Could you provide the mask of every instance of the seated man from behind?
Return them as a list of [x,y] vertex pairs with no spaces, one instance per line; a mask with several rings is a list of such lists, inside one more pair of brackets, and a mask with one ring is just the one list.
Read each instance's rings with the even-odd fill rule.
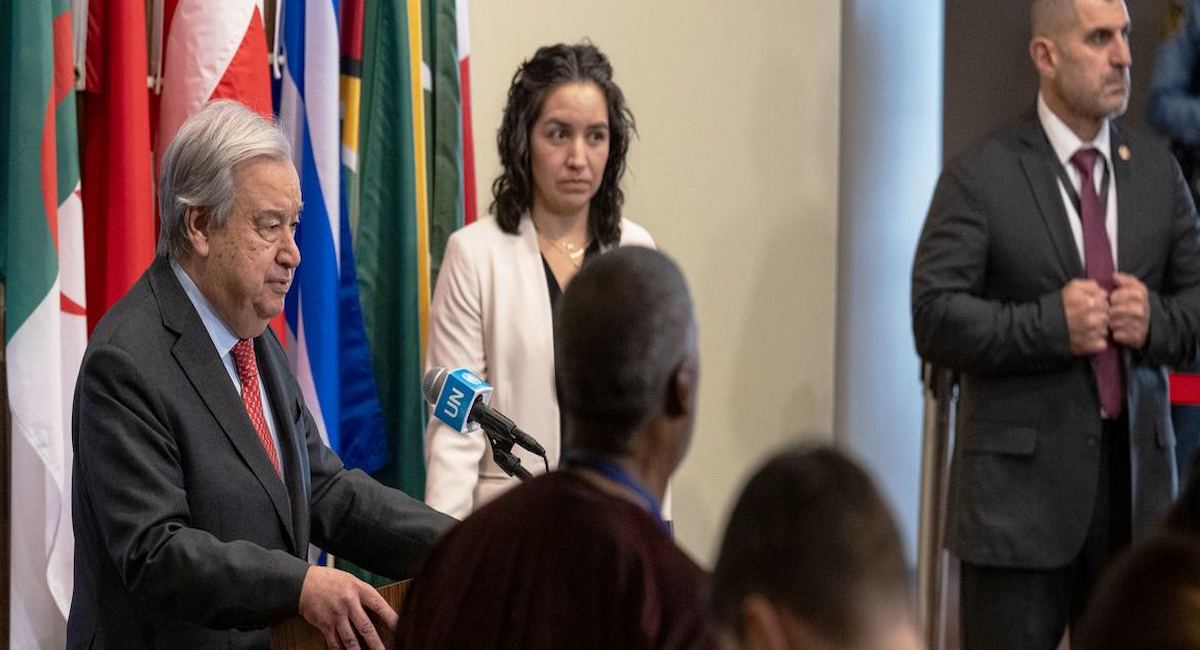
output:
[[907,650],[919,647],[910,607],[910,590],[903,550],[896,525],[870,478],[854,463],[833,449],[797,448],[773,456],[747,483],[731,515],[713,577],[713,599],[716,612],[740,648],[856,649]]
[[615,250],[586,264],[559,300],[555,336],[556,373],[570,451],[561,470],[530,480],[485,506],[454,528],[435,548],[408,593],[399,621],[399,648],[700,648],[716,646],[715,625],[702,601],[703,571],[674,544],[659,509],[669,478],[686,452],[691,435],[698,375],[695,327],[689,293],[680,271],[667,257],[650,249],[632,247]]

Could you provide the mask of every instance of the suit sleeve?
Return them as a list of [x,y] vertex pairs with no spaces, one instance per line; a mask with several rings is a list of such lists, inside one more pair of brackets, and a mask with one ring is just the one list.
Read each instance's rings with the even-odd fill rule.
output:
[[[448,243],[430,312],[428,348],[426,358],[426,367],[468,368],[485,379],[488,375],[485,351],[483,317],[483,292],[480,275],[475,265],[477,261],[464,247],[460,236],[452,236]],[[425,433],[426,467],[426,503],[438,510],[458,518],[466,517],[473,509],[473,496],[479,477],[479,468],[488,444],[482,435],[463,435],[447,427],[431,417]]]
[[210,533],[191,527],[187,485],[175,440],[179,423],[168,422],[155,390],[127,352],[116,346],[100,345],[84,359],[77,394],[77,489],[88,491],[92,504],[100,504],[93,512],[105,550],[130,593],[146,605],[214,629],[261,627],[296,612],[307,563],[285,552],[267,549],[246,541],[221,541]]
[[337,556],[346,558],[375,573],[396,579],[413,577],[417,566],[434,544],[456,521],[398,490],[382,485],[360,470],[347,470],[337,456],[322,440],[315,422],[307,409],[302,406],[311,482],[310,507],[313,543]]
[[1020,269],[998,269],[997,264],[1016,265],[1018,260],[990,260],[992,229],[981,185],[958,163],[947,170],[939,180],[916,252],[912,278],[912,306],[914,334],[918,353],[923,359],[943,367],[980,374],[1048,370],[1069,362],[1069,336],[1059,289],[1025,299],[1001,299],[989,295],[989,273],[1020,273]]
[[1177,366],[1193,363],[1200,357],[1200,231],[1192,198],[1178,166],[1168,159],[1168,166],[1173,174],[1172,181],[1169,249],[1161,287],[1157,292],[1149,286],[1150,325],[1146,343],[1141,353],[1145,362]]

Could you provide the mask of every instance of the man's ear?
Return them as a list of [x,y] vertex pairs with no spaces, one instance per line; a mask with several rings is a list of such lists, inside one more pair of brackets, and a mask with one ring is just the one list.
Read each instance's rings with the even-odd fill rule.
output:
[[743,647],[752,649],[785,650],[789,647],[788,641],[780,611],[772,602],[762,595],[753,593],[746,596],[742,604]]
[[212,221],[211,208],[188,207],[183,217],[186,238],[189,242],[192,250],[199,258],[206,258],[209,253],[209,236],[212,229]]
[[1031,41],[1029,47],[1030,56],[1038,72],[1040,77],[1054,79],[1057,75],[1057,70],[1059,63],[1059,54],[1056,43],[1050,38],[1043,36],[1035,36]]
[[695,405],[696,392],[698,388],[698,364],[693,354],[689,355],[675,367],[668,385],[668,393],[664,412],[669,416],[675,418],[690,414]]
[[749,593],[742,602],[743,648],[778,650],[829,650],[833,647],[805,622],[794,615],[784,607],[773,602],[765,596],[755,593]]

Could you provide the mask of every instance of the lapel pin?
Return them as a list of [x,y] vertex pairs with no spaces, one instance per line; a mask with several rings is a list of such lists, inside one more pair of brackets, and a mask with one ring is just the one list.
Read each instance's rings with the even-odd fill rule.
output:
[[1118,148],[1118,156],[1124,161],[1128,162],[1131,157],[1131,153],[1127,145],[1122,144]]

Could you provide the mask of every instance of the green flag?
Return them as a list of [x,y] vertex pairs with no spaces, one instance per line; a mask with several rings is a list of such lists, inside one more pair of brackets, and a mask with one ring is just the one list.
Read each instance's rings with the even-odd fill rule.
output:
[[364,318],[390,438],[392,462],[377,475],[382,481],[420,499],[424,493],[423,435],[427,409],[421,395],[422,355],[424,347],[423,327],[428,313],[429,289],[423,142],[423,100],[420,85],[420,7],[417,0],[382,0],[366,4],[359,142],[359,218],[355,250]]
[[462,112],[461,107],[456,0],[425,0],[427,33],[425,52],[426,64],[432,73],[432,88],[426,88],[426,105],[428,109],[430,208],[429,225],[432,282],[436,285],[436,279],[448,237],[464,223],[462,139]]

